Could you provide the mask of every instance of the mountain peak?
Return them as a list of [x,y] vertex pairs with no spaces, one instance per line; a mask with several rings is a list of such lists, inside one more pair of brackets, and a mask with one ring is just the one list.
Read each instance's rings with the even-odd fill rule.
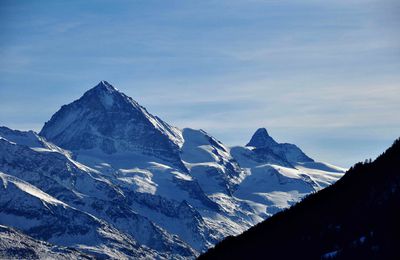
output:
[[100,109],[101,110],[105,109],[107,111],[114,110],[112,111],[117,112],[123,109],[130,109],[132,106],[140,110],[140,105],[135,101],[121,92],[111,84],[104,80],[102,80],[95,86],[84,93],[80,100],[83,100],[82,103],[85,103],[85,106],[90,106],[92,110],[96,110]]
[[93,89],[98,89],[105,90],[110,92],[119,91],[116,88],[106,81],[104,80],[100,81]]
[[258,128],[255,133],[254,135],[262,135],[269,136],[269,134],[266,128],[262,127],[264,128]]
[[178,157],[178,147],[182,141],[181,133],[178,129],[169,125],[157,117],[153,116],[144,108],[131,98],[119,91],[106,81],[101,81],[98,85],[85,92],[81,98],[63,107],[53,115],[50,121],[46,122],[40,134],[42,136],[61,147],[71,150],[89,150],[98,148],[104,152],[109,153],[114,153],[118,151],[139,151],[148,154],[155,154],[160,157],[164,154],[168,154],[172,157]]
[[262,147],[267,147],[279,144],[268,134],[268,132],[266,128],[259,128],[253,135],[250,141],[246,146],[251,146],[259,148]]
[[293,144],[287,143],[279,143],[274,140],[268,133],[267,128],[259,128],[253,135],[250,141],[246,146],[250,147],[254,147],[262,150],[266,148],[278,156],[290,163],[303,162],[313,162],[314,160],[306,155],[300,148]]

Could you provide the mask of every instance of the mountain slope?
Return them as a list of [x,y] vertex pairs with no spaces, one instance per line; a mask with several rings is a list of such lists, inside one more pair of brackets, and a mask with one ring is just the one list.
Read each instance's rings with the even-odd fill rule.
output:
[[223,193],[232,194],[238,185],[244,178],[244,173],[236,161],[231,155],[228,147],[227,147],[204,131],[185,128],[183,131],[184,143],[182,148],[181,157],[186,166],[194,177],[199,181],[200,185],[207,194]]
[[[72,219],[77,218],[77,213],[83,213],[92,216],[113,227],[113,236],[126,236],[132,238],[126,239],[135,241],[132,252],[143,245],[157,251],[160,256],[168,257],[172,254],[183,256],[193,256],[194,252],[191,248],[176,237],[166,232],[145,217],[138,214],[129,206],[134,202],[125,195],[123,190],[113,184],[96,171],[75,161],[60,152],[43,149],[32,148],[14,143],[0,137],[0,170],[7,174],[3,175],[12,177],[19,183],[27,183],[21,186],[30,187],[28,191],[36,189],[55,199],[67,207],[75,209],[69,215]],[[35,208],[28,212],[26,208],[21,207],[21,203],[15,200],[18,193],[22,200],[28,200],[21,189],[10,189],[8,184],[4,186],[4,194],[0,200],[4,205],[0,214],[5,214],[0,220],[2,224],[18,228],[25,231],[25,225],[29,225],[30,212],[41,212],[40,208]],[[52,218],[48,221],[46,207],[43,214],[35,213],[33,222],[39,224],[43,232],[53,232],[40,223],[48,223],[65,222],[63,215],[51,214]],[[70,239],[70,246],[87,243],[76,237]],[[86,230],[97,229],[91,221],[81,227]],[[67,235],[61,232],[62,240],[67,239]],[[22,217],[21,221],[14,222],[13,220]],[[43,238],[35,233],[32,237]],[[136,194],[131,194],[132,198],[137,198]],[[45,240],[52,242],[48,236]],[[20,136],[25,132],[18,132]]]
[[4,226],[0,225],[0,259],[58,259],[62,260],[85,259],[94,259],[94,256],[92,255],[85,254],[74,249],[56,246],[50,244],[45,242],[34,239],[14,229]]
[[63,246],[75,246],[80,250],[95,254],[100,257],[106,257],[124,258],[156,255],[151,250],[141,247],[130,237],[119,232],[104,222],[90,215],[75,209],[40,190],[26,182],[12,176],[0,172],[0,217],[2,224],[19,228],[31,236],[52,243]]
[[400,229],[400,173],[399,169],[400,155],[400,139],[397,139],[391,147],[374,161],[365,163],[358,163],[347,172],[344,177],[331,186],[315,194],[309,196],[291,208],[274,216],[259,224],[237,237],[228,238],[199,258],[201,259],[221,259],[225,258],[242,259],[298,259],[399,259],[400,253],[398,249]]

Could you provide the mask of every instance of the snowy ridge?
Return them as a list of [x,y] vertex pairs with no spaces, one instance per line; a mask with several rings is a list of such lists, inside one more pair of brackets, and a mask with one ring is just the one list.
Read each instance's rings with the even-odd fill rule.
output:
[[[135,101],[103,80],[79,99],[61,108],[44,126],[40,133],[17,131],[0,126],[0,153],[1,209],[0,224],[19,229],[28,236],[60,246],[68,246],[86,254],[114,258],[143,258],[192,259],[229,235],[237,235],[275,213],[299,201],[303,196],[330,185],[342,176],[344,169],[327,164],[316,162],[294,145],[276,142],[263,127],[256,131],[247,146],[228,147],[204,131],[186,128],[181,130],[152,115]],[[60,224],[67,221],[66,227]]]
[[17,144],[27,146],[33,149],[45,151],[51,151],[58,152],[64,154],[69,157],[71,157],[72,153],[57,146],[48,141],[43,137],[39,136],[38,134],[33,131],[24,131],[12,130],[6,127],[0,126],[0,137],[14,143],[19,143]]
[[236,185],[240,183],[244,177],[244,173],[230,153],[229,148],[226,147],[220,142],[202,130],[197,130],[186,128],[183,130],[183,134],[185,141],[182,150],[181,157],[186,166],[190,171],[191,175],[195,177],[204,191],[208,194],[211,194],[220,192],[230,194],[234,191]]
[[66,204],[54,198],[43,192],[34,186],[29,184],[14,177],[0,172],[0,177],[4,189],[7,189],[10,182],[10,185],[14,185],[19,189],[24,192],[39,199],[44,202],[44,203],[58,206],[59,205],[63,206],[67,206]]

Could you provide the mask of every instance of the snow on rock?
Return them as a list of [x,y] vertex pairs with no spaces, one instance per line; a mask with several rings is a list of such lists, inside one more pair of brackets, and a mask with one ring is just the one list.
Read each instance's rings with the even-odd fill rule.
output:
[[75,249],[71,248],[56,246],[46,242],[35,239],[23,233],[12,228],[6,226],[0,225],[0,259],[57,259],[64,260],[87,259],[93,259],[95,255],[90,255],[86,253],[81,252]]
[[47,204],[67,206],[66,204],[54,198],[43,192],[34,186],[28,183],[21,181],[14,177],[0,172],[0,178],[2,182],[3,186],[3,188],[7,189],[9,184],[15,185],[18,189],[22,190],[26,193],[31,195],[39,199]]
[[57,146],[49,142],[43,137],[39,136],[36,132],[32,131],[23,131],[13,130],[7,127],[1,126],[0,129],[0,137],[7,140],[11,142],[30,147],[32,149],[45,152],[48,151],[53,151],[65,154],[66,156],[71,157],[72,153]]
[[209,195],[220,192],[230,194],[235,190],[236,186],[244,177],[244,173],[231,155],[229,148],[225,147],[222,143],[211,136],[202,130],[197,130],[186,128],[183,131],[184,142],[182,148],[181,158],[190,172],[198,181],[203,190]]
[[[138,245],[132,238],[121,233],[104,222],[91,215],[75,209],[61,202],[40,190],[21,180],[1,172],[0,197],[0,207],[2,210],[0,213],[1,224],[19,229],[31,236],[37,239],[44,240],[57,245],[80,248],[79,245],[96,248],[100,246],[105,246],[110,252],[119,252],[125,258],[138,256],[147,254],[154,255],[151,251]],[[116,254],[105,254],[113,258]],[[84,249],[85,252],[94,253],[88,249]],[[121,252],[129,252],[126,254]]]

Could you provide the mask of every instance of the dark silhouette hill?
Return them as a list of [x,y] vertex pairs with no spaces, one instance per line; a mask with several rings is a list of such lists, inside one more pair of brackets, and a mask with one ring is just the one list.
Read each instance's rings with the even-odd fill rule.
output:
[[255,226],[237,237],[228,237],[200,257],[200,259],[400,259],[400,137],[381,155],[375,161],[367,160],[363,163],[357,163],[336,183],[318,192],[308,196],[302,201],[289,209],[279,213]]

